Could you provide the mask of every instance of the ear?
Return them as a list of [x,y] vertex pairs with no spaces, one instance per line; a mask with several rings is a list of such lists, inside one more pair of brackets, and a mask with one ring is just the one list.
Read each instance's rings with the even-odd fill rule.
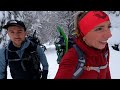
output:
[[85,41],[85,35],[83,38],[83,41]]
[[9,35],[9,31],[7,29],[6,33]]
[[80,36],[80,32],[78,28],[76,28],[75,32],[78,38]]
[[27,36],[27,32],[25,30],[25,36]]

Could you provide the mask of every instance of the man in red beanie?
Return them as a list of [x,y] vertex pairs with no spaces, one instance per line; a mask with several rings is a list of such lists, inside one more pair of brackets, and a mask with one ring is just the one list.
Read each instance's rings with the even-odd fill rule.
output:
[[[75,39],[76,46],[79,48],[84,55],[85,63],[81,62],[83,61],[79,62],[78,59],[78,57],[80,56],[80,52],[79,54],[74,47],[68,50],[68,51],[63,57],[60,63],[59,68],[56,74],[55,79],[111,79],[109,64],[109,50],[107,40],[112,36],[110,31],[111,25],[109,17],[105,12],[101,11],[87,11],[89,12],[80,13],[77,15],[76,20],[76,28],[77,36]],[[79,59],[79,60],[83,60],[81,59]]]

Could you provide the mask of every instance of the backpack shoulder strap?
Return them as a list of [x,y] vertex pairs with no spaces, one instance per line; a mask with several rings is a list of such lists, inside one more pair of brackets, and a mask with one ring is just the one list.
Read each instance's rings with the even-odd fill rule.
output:
[[85,57],[83,51],[75,44],[74,46],[73,44],[73,47],[76,51],[78,56],[78,62],[77,66],[73,75],[73,79],[76,79],[82,74],[84,66],[85,66]]
[[29,49],[29,51],[36,51],[37,49],[37,45],[35,43],[31,42],[30,43],[30,44],[27,49]]
[[6,47],[4,52],[5,58],[5,72],[4,70],[5,75],[4,79],[7,79],[7,71],[8,59],[8,53]]
[[[37,45],[35,43],[31,42],[30,42],[29,46],[26,48],[25,49],[23,54],[25,54],[22,56],[25,56],[21,58],[27,57],[26,56],[26,54],[28,58],[28,54],[30,56],[29,59],[32,58],[33,58],[37,57],[38,59],[37,52]],[[22,58],[22,62],[21,65],[24,71],[26,71],[26,69],[23,63],[24,62]],[[33,54],[34,56],[35,57],[32,56]]]

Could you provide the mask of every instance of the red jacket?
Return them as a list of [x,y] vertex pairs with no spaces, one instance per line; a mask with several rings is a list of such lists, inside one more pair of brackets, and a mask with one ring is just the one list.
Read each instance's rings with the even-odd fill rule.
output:
[[[85,54],[86,66],[92,66],[97,67],[106,65],[107,61],[108,61],[108,64],[107,68],[103,69],[102,68],[98,74],[98,72],[94,70],[89,70],[91,71],[84,70],[81,75],[80,75],[78,79],[111,79],[110,71],[109,66],[109,52],[108,46],[107,44],[104,50],[100,50],[88,47],[84,42],[79,40],[80,39],[76,39],[75,41],[76,43],[82,50]],[[63,57],[59,66],[58,70],[54,79],[72,79],[73,75],[74,72],[78,62],[78,58],[77,53],[74,48],[71,48]],[[107,58],[108,60],[106,60],[105,55],[105,54],[108,50],[108,56]]]

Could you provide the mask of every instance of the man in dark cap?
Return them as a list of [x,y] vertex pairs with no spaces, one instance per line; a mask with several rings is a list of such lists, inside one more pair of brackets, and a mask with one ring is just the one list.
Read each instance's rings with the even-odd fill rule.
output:
[[[32,42],[27,38],[26,37],[26,30],[27,30],[24,23],[21,21],[15,20],[11,20],[7,22],[7,23],[3,28],[7,30],[8,35],[10,38],[10,40],[6,49],[4,48],[0,49],[0,79],[6,79],[7,77],[6,72],[7,66],[8,64],[10,68],[10,72],[13,79],[47,79],[48,71],[48,63],[45,55],[42,49],[37,45]],[[40,65],[41,63],[43,67],[41,71]]]

